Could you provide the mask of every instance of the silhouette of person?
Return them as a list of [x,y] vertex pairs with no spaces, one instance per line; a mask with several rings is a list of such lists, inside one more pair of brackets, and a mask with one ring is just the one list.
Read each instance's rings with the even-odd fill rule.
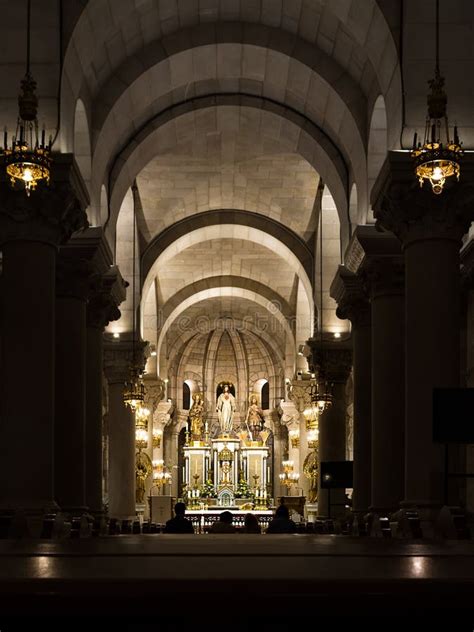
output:
[[257,517],[251,513],[246,513],[244,520],[244,527],[241,533],[256,534],[261,534],[261,529]]
[[210,530],[211,533],[234,533],[236,532],[235,528],[232,523],[233,519],[232,513],[228,511],[223,511],[220,515],[219,521],[215,522],[212,526]]
[[288,508],[284,505],[280,505],[276,510],[274,518],[270,522],[268,526],[267,533],[273,534],[284,533],[296,533],[296,525],[293,520],[291,520],[289,516],[289,512]]
[[185,512],[186,506],[183,502],[179,502],[175,504],[174,510],[175,512],[175,517],[167,521],[165,526],[164,533],[185,534],[195,533],[192,525],[191,521],[185,518]]

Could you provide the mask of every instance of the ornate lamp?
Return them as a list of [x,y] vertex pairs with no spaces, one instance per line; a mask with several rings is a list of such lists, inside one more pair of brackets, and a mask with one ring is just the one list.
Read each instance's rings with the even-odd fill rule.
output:
[[128,382],[126,382],[123,397],[125,405],[129,407],[134,412],[143,405],[145,394],[145,388],[141,377],[141,373],[139,368],[133,365],[130,369],[130,378]]
[[27,62],[25,75],[21,82],[21,90],[18,98],[19,112],[15,134],[12,138],[11,145],[8,144],[8,138],[6,129],[4,135],[4,149],[3,156],[5,168],[12,188],[25,190],[27,196],[43,181],[48,185],[50,180],[51,154],[51,138],[45,143],[45,130],[43,129],[40,140],[39,136],[37,115],[38,101],[36,93],[36,83],[30,72],[30,28],[31,0],[27,1]]
[[153,444],[153,448],[160,448],[161,444],[162,434],[163,434],[162,430],[157,428],[153,428],[152,434],[153,438],[152,437]]
[[439,61],[439,0],[436,0],[436,63],[434,79],[428,81],[431,91],[427,97],[428,110],[424,134],[423,144],[417,141],[417,134],[414,135],[412,154],[416,173],[421,188],[426,181],[430,181],[433,193],[437,195],[441,194],[447,179],[454,176],[458,181],[460,176],[460,161],[463,153],[456,126],[454,126],[452,139],[450,135],[447,111],[447,96],[444,89],[444,77],[440,76]]
[[139,451],[146,449],[148,445],[148,433],[146,429],[141,427],[137,427],[135,431],[135,438],[136,446]]
[[300,441],[300,434],[298,429],[294,429],[289,431],[289,436],[292,448],[296,448],[299,447]]
[[283,468],[283,472],[279,474],[280,483],[287,487],[287,493],[289,494],[291,489],[298,484],[299,478],[299,473],[294,471],[294,465],[293,461],[283,461],[282,464]]

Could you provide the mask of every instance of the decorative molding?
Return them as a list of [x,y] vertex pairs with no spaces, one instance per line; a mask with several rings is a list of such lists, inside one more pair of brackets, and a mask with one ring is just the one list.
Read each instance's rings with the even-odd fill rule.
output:
[[89,202],[87,191],[72,154],[59,154],[54,156],[51,186],[39,185],[32,195],[27,197],[24,192],[14,190],[8,185],[5,173],[0,174],[0,243],[17,240],[45,242],[57,246],[69,240],[73,233],[83,230],[89,226],[85,210]]
[[420,188],[413,169],[413,163],[409,152],[390,151],[372,191],[372,205],[376,222],[376,227],[393,232],[405,246],[416,241],[431,239],[445,239],[460,242],[474,218],[474,155],[469,152],[463,156],[460,181],[447,184],[442,194],[434,195],[428,187]]

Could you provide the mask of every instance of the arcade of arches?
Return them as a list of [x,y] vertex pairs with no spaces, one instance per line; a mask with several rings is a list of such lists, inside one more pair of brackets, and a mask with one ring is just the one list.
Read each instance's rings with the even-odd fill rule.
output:
[[[34,517],[57,511],[122,519],[150,518],[149,497],[183,498],[195,511],[262,503],[271,511],[280,497],[300,497],[304,520],[325,519],[331,510],[317,470],[318,462],[353,461],[353,481],[345,484],[351,506],[344,507],[344,488],[333,494],[334,512],[390,514],[408,505],[430,515],[445,503],[473,507],[473,488],[460,477],[443,493],[444,454],[432,437],[432,389],[472,385],[474,367],[473,292],[474,251],[469,230],[474,216],[474,185],[472,89],[461,73],[474,62],[470,36],[474,14],[471,2],[440,2],[441,68],[446,80],[450,118],[457,121],[465,148],[460,181],[438,196],[418,187],[408,150],[414,131],[424,129],[426,85],[434,70],[434,1],[337,0],[172,0],[95,0],[61,3],[47,0],[32,4],[31,71],[38,85],[40,122],[54,138],[52,185],[26,196],[9,188],[3,171],[0,184],[1,332],[0,510]],[[17,91],[25,63],[26,1],[3,2],[0,110],[3,123],[14,130],[17,113]],[[333,406],[316,418],[305,413],[311,402],[312,372],[323,372],[332,390]],[[123,392],[133,363],[142,371],[146,401],[137,416],[123,402]],[[472,446],[450,446],[449,467],[465,473],[473,469]],[[136,424],[140,425],[142,443],[137,447]]]

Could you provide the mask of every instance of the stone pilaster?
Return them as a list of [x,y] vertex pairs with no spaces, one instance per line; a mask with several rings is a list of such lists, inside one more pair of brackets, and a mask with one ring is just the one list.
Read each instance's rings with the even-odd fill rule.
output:
[[73,247],[68,246],[61,249],[56,268],[56,319],[55,414],[54,438],[55,478],[55,497],[62,509],[80,516],[86,509],[85,492],[85,392],[86,370],[86,301],[93,272],[90,263],[77,255]]
[[131,363],[140,361],[143,367],[145,363],[144,350],[144,343],[137,341],[134,346],[132,341],[116,340],[106,341],[104,348],[104,368],[109,387],[109,515],[114,518],[129,519],[135,515],[135,423],[134,416],[129,408],[125,406],[123,399],[125,382],[129,379]]
[[[105,255],[101,266],[95,257],[94,262],[97,272],[96,281],[90,290],[87,308],[87,326],[86,330],[87,342],[86,367],[86,417],[85,440],[86,468],[85,486],[86,496],[86,503],[91,513],[97,515],[101,513],[103,509],[102,487],[103,471],[103,445],[104,439],[103,420],[103,332],[108,323],[120,319],[120,311],[117,306],[125,299],[125,284],[116,266],[110,266],[111,252],[109,257]],[[104,245],[103,236],[98,236],[99,241],[97,247]]]
[[[319,454],[320,462],[327,461],[345,461],[346,408],[346,383],[352,367],[352,351],[341,343],[324,343],[322,350],[318,341],[311,338],[308,342],[312,349],[312,360],[315,366],[320,368],[332,389],[333,403],[320,417],[319,424]],[[328,489],[321,489],[321,476],[319,480],[318,505],[318,517],[334,517],[342,514],[344,510],[344,489],[332,490],[330,495],[331,509],[329,509],[329,500]]]
[[354,474],[352,504],[353,511],[364,515],[370,506],[371,487],[371,384],[372,372],[371,349],[371,311],[365,287],[360,276],[352,272],[346,266],[340,266],[331,287],[331,295],[336,301],[338,305],[336,313],[339,318],[351,320],[352,327],[353,359],[353,432]]
[[406,321],[406,416],[405,451],[406,455],[405,504],[420,506],[439,506],[443,501],[443,448],[432,441],[432,405],[433,389],[437,387],[457,387],[460,381],[460,252],[461,240],[474,218],[474,157],[467,153],[463,158],[460,183],[450,182],[441,195],[435,195],[427,188],[420,188],[414,175],[412,161],[408,153],[390,151],[372,193],[372,202],[378,226],[394,233],[402,243],[405,265]]
[[[3,328],[2,365],[4,369],[2,384],[2,423],[0,427],[0,505],[5,509],[26,511],[27,515],[38,516],[55,505],[54,492],[54,471],[55,365],[55,280],[57,247],[69,239],[73,233],[88,226],[85,210],[88,203],[87,194],[72,155],[56,155],[54,161],[50,188],[40,187],[29,198],[21,191],[12,191],[3,178],[0,184],[0,240],[3,258],[2,280],[4,291]],[[18,405],[25,400],[24,381],[19,378],[24,372],[26,358],[29,371],[35,377],[29,382],[27,397],[32,406]],[[18,469],[18,455],[27,466]]]

